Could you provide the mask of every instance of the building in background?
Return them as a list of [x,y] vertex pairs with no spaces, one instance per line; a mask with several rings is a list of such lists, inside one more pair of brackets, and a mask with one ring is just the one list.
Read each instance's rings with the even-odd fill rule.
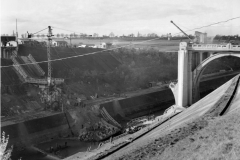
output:
[[53,40],[52,41],[52,46],[56,46],[54,47],[58,46],[58,45],[57,41]]
[[60,47],[67,47],[68,43],[65,41],[60,41],[56,40],[57,46]]
[[104,41],[102,44],[101,42],[98,46],[98,48],[101,48],[106,49],[106,43]]
[[1,58],[10,59],[13,54],[16,54],[17,49],[18,45],[18,44],[16,40],[16,36],[1,36],[1,52],[0,56]]
[[207,33],[203,33],[201,32],[195,31],[195,37],[194,42],[197,43],[207,43]]

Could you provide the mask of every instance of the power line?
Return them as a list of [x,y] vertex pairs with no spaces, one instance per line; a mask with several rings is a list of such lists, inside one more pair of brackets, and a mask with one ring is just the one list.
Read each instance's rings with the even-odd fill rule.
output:
[[[98,53],[105,52],[105,51],[109,51],[125,47],[135,45],[135,44],[139,44],[155,40],[159,39],[159,37],[157,38],[152,39],[144,41],[143,41],[136,43],[129,44],[124,46],[116,47],[111,49],[107,49],[100,51],[93,52],[80,55],[73,56],[62,58],[61,58],[50,60],[50,62],[58,61],[68,59],[80,57],[84,56],[91,55]],[[34,64],[39,63],[37,64],[49,62],[47,61],[39,61],[41,62],[29,63],[21,64],[17,65],[1,66],[1,68],[11,67],[16,66],[21,66],[25,65]]]
[[54,28],[66,31],[74,33],[77,33],[82,34],[82,33],[70,30],[60,28],[52,26],[52,28]]
[[[189,29],[184,32],[187,32],[192,31],[196,29],[202,29],[200,28],[210,27],[210,26],[222,23],[226,23],[226,22],[234,20],[240,18],[240,16],[236,17],[222,21],[217,22],[204,26],[191,29],[186,28],[187,27],[181,26],[183,27],[187,29]],[[62,30],[67,31],[74,33],[78,33],[82,34],[82,33],[75,31],[61,28],[55,27],[51,27],[54,28]],[[183,33],[181,32],[173,34],[176,35],[180,33]]]
[[[91,55],[98,53],[105,52],[105,51],[109,51],[117,49],[126,47],[131,46],[137,44],[139,44],[155,40],[159,39],[160,37],[152,39],[144,41],[143,41],[136,43],[132,43],[127,45],[114,48],[110,49],[107,49],[100,51],[89,53],[84,54],[80,55],[73,56],[62,58],[51,60],[50,61],[50,62],[63,60],[68,59],[80,57],[84,56]],[[238,17],[232,18],[227,20],[214,23],[204,26],[200,27],[185,31],[186,32],[191,31],[197,29],[199,29],[211,26],[217,24],[221,23],[225,23],[232,20],[240,18],[240,16]],[[39,61],[41,62],[32,63],[28,63],[16,65],[2,66],[0,66],[2,68],[10,67],[15,66],[19,66],[33,64],[39,63],[37,64],[49,62],[47,61]],[[74,32],[75,31],[67,30],[66,31]],[[174,35],[180,34],[178,33],[182,33],[180,32],[175,34]],[[46,29],[48,28],[46,28],[42,30],[40,31],[42,31]],[[52,28],[56,28],[58,27],[54,27]],[[35,33],[41,32],[39,31]],[[60,29],[62,28],[57,28]],[[64,30],[66,29],[61,29]]]
[[[238,17],[232,18],[227,20],[216,22],[205,26],[199,27],[184,31],[185,32],[194,31],[192,30],[201,29],[206,27],[210,27],[210,26],[222,23],[226,23],[226,22],[234,20],[240,18],[240,16]],[[173,34],[176,35],[181,33],[183,32],[178,32],[180,33]]]

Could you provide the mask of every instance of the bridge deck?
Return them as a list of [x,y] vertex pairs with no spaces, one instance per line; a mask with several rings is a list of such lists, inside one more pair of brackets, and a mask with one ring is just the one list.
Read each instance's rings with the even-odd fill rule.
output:
[[240,51],[240,45],[224,44],[189,44],[187,47],[188,50],[192,50],[207,51]]

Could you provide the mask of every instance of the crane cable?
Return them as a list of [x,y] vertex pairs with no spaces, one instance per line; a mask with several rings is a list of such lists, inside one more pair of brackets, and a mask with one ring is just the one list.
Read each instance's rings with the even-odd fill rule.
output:
[[[136,43],[129,44],[124,46],[116,47],[111,49],[107,49],[100,51],[98,51],[90,53],[79,55],[73,56],[62,58],[51,60],[51,62],[56,61],[64,60],[67,59],[80,57],[88,55],[92,55],[97,53],[106,52],[104,51],[109,51],[122,48],[130,46],[137,44],[139,44],[143,43],[148,42],[159,39],[161,37],[157,37],[157,38],[152,39],[144,41],[143,41]],[[214,23],[204,26],[200,27],[185,31],[186,32],[191,31],[197,29],[199,29],[212,26],[213,25],[221,23],[225,23],[232,20],[240,18],[240,16],[238,17],[233,18],[223,21],[221,21]],[[44,63],[49,62],[47,61],[41,61],[39,62],[33,63],[29,63],[16,65],[0,66],[2,68],[10,67],[15,66],[19,66],[33,64],[39,63],[37,64]],[[177,35],[178,34],[182,32],[180,32],[173,35]],[[48,29],[46,28],[42,30]],[[55,28],[57,27],[52,27]],[[58,29],[60,29],[59,27]],[[70,31],[69,29],[68,31]]]
[[[224,23],[234,20],[240,18],[240,16],[239,16],[237,17],[236,17],[229,19],[217,22],[203,26],[194,28],[193,29],[189,29],[183,32],[188,32],[191,31],[198,29],[202,29],[203,28],[212,26],[217,24]],[[60,29],[61,30],[68,31],[74,33],[78,33],[82,34],[82,33],[75,31],[61,28],[55,27],[53,26],[52,28]],[[179,32],[174,34],[172,35],[176,35],[182,33],[182,32]],[[184,28],[188,29],[185,27],[184,27]]]
[[[240,18],[240,16],[233,18],[227,20],[221,21],[214,23],[204,26],[191,29],[184,31],[185,32],[194,31],[192,30],[201,29],[206,27],[210,27],[210,26],[222,23],[225,23],[232,20]],[[173,34],[176,35],[181,33],[183,32],[178,32],[180,33]]]
[[43,29],[37,32],[31,34],[33,35],[43,31],[49,28],[44,28],[46,29]]

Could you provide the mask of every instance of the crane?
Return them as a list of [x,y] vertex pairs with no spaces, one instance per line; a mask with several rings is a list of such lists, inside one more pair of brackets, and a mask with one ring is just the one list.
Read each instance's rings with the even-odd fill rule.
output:
[[48,26],[48,36],[47,34],[48,39],[47,52],[48,66],[48,75],[47,79],[48,83],[48,87],[50,87],[51,83],[52,66],[51,65],[51,45],[52,41],[51,37],[53,36],[52,33],[52,31],[51,26]]
[[51,58],[51,45],[52,41],[51,37],[53,36],[52,33],[52,31],[51,26],[48,26],[48,36],[47,34],[48,40],[47,51],[48,67],[48,75],[47,80],[48,84],[47,91],[47,95],[49,103],[50,107],[51,106],[51,102],[52,103],[50,91],[52,83],[52,73]]
[[[59,110],[60,103],[62,103],[62,89],[58,87],[57,88],[57,83],[55,83],[55,79],[53,78],[52,77],[52,69],[51,56],[51,52],[52,38],[54,35],[52,34],[52,30],[51,26],[48,26],[48,30],[47,41],[48,39],[47,48],[47,52],[48,68],[47,83],[45,87],[41,89],[40,95],[43,103],[45,103],[45,109],[52,109],[56,111]],[[63,108],[62,109],[63,111]]]
[[192,43],[192,39],[182,30],[172,21],[169,21],[178,28]]

